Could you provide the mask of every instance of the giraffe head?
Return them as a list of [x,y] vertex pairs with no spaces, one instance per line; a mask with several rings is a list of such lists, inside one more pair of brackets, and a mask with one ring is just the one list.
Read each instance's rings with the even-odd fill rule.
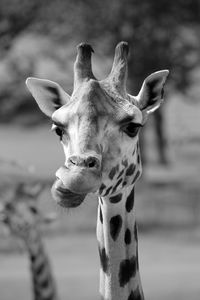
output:
[[37,183],[35,184],[24,184],[22,183],[18,185],[13,190],[12,197],[10,192],[7,198],[7,192],[0,196],[4,199],[2,200],[0,207],[0,221],[4,223],[9,229],[11,233],[26,241],[27,241],[30,235],[31,230],[36,228],[40,222],[44,222],[45,218],[40,211],[38,207],[37,199],[43,189],[42,185]]
[[65,207],[74,207],[80,204],[88,193],[95,192],[99,195],[113,195],[120,189],[134,183],[141,173],[141,166],[138,142],[138,134],[140,129],[146,121],[149,114],[156,110],[160,105],[163,99],[163,87],[168,74],[168,70],[157,71],[146,78],[138,95],[134,96],[129,95],[126,90],[128,46],[127,42],[121,42],[116,46],[112,70],[106,79],[98,81],[93,74],[91,64],[91,55],[93,50],[89,44],[80,44],[74,66],[74,89],[71,97],[56,83],[51,81],[33,78],[28,78],[26,82],[29,89],[40,108],[46,115],[52,119],[53,124],[52,128],[59,137],[65,153],[65,162],[56,173],[57,179],[52,188],[52,195],[58,203]]

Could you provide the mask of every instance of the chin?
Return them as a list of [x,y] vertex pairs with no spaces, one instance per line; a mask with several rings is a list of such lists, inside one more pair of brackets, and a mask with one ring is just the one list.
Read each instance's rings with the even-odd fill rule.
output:
[[56,180],[52,187],[51,191],[53,198],[56,202],[56,203],[62,207],[67,208],[71,208],[78,207],[84,200],[87,194],[81,194],[75,193],[66,188],[59,186],[58,182]]

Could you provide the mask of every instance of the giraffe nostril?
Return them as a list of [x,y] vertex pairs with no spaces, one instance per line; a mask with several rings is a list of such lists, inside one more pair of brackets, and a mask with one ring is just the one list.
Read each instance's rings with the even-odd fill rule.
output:
[[75,165],[76,165],[75,161],[71,158],[70,157],[70,162]]
[[97,158],[93,156],[87,156],[89,157],[82,156],[84,157],[78,156],[70,156],[68,160],[68,165],[80,167],[91,168],[99,169],[100,167],[100,160]]
[[79,158],[76,156],[71,156],[70,158],[69,156],[68,163],[74,165],[78,165],[79,163]]

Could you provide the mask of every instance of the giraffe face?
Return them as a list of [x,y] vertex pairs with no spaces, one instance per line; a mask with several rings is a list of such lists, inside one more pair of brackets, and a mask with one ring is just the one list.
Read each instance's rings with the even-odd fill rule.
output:
[[128,185],[135,183],[141,172],[141,166],[138,143],[138,133],[140,128],[145,122],[149,113],[157,109],[162,101],[163,95],[163,87],[168,74],[167,70],[156,72],[146,78],[137,97],[127,94],[126,89],[128,44],[122,41],[116,48],[112,70],[108,77],[101,81],[97,81],[92,72],[91,63],[91,55],[93,51],[90,45],[84,44],[79,45],[77,57],[74,68],[74,91],[70,97],[57,83],[46,80],[31,78],[27,79],[27,86],[41,109],[53,122],[53,129],[60,138],[65,154],[65,164],[56,171],[57,179],[52,188],[53,198],[63,207],[75,207],[81,204],[87,194],[91,192],[104,196],[113,194]]
[[[69,102],[54,112],[52,116],[53,124],[53,130],[59,135],[65,154],[65,165],[56,172],[57,180],[52,190],[54,196],[59,202],[62,197],[66,205],[66,195],[71,202],[75,206],[83,199],[87,193],[92,192],[102,193],[102,187],[106,186],[114,188],[120,180],[119,188],[131,183],[133,174],[139,169],[140,163],[140,159],[138,159],[138,132],[142,124],[143,117],[141,111],[127,100],[124,100],[123,104],[118,104],[115,98],[111,97],[111,92],[100,82],[90,80],[82,85],[72,96]],[[110,194],[114,193],[111,188]]]
[[5,225],[9,228],[12,233],[20,238],[27,239],[29,235],[30,230],[36,225],[39,219],[39,216],[37,208],[33,203],[34,202],[27,199],[27,202],[16,200],[15,202],[11,201],[6,201],[1,209],[0,216],[1,214],[1,219]]
[[4,199],[1,204],[0,209],[0,221],[4,223],[10,230],[13,234],[25,240],[29,238],[30,231],[38,226],[38,224],[46,220],[42,214],[39,209],[39,204],[37,198],[43,187],[37,184],[33,184],[29,185],[30,184],[23,185],[20,184],[16,189],[12,196],[12,197],[2,198]]

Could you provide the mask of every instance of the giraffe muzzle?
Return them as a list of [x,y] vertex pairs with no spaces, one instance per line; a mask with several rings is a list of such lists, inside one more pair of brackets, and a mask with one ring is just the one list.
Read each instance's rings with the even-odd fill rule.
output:
[[101,182],[101,177],[100,172],[96,170],[92,170],[89,168],[87,168],[76,166],[71,167],[70,169],[64,166],[59,168],[56,174],[57,179],[54,184],[52,188],[52,194],[57,203],[65,207],[75,207],[81,204],[84,199],[88,193],[95,192],[99,189]]
[[78,194],[71,191],[65,187],[63,185],[60,179],[57,179],[54,183],[51,190],[53,198],[54,198],[57,203],[58,204],[63,207],[68,208],[73,208],[78,206],[82,203],[85,198],[87,194]]

